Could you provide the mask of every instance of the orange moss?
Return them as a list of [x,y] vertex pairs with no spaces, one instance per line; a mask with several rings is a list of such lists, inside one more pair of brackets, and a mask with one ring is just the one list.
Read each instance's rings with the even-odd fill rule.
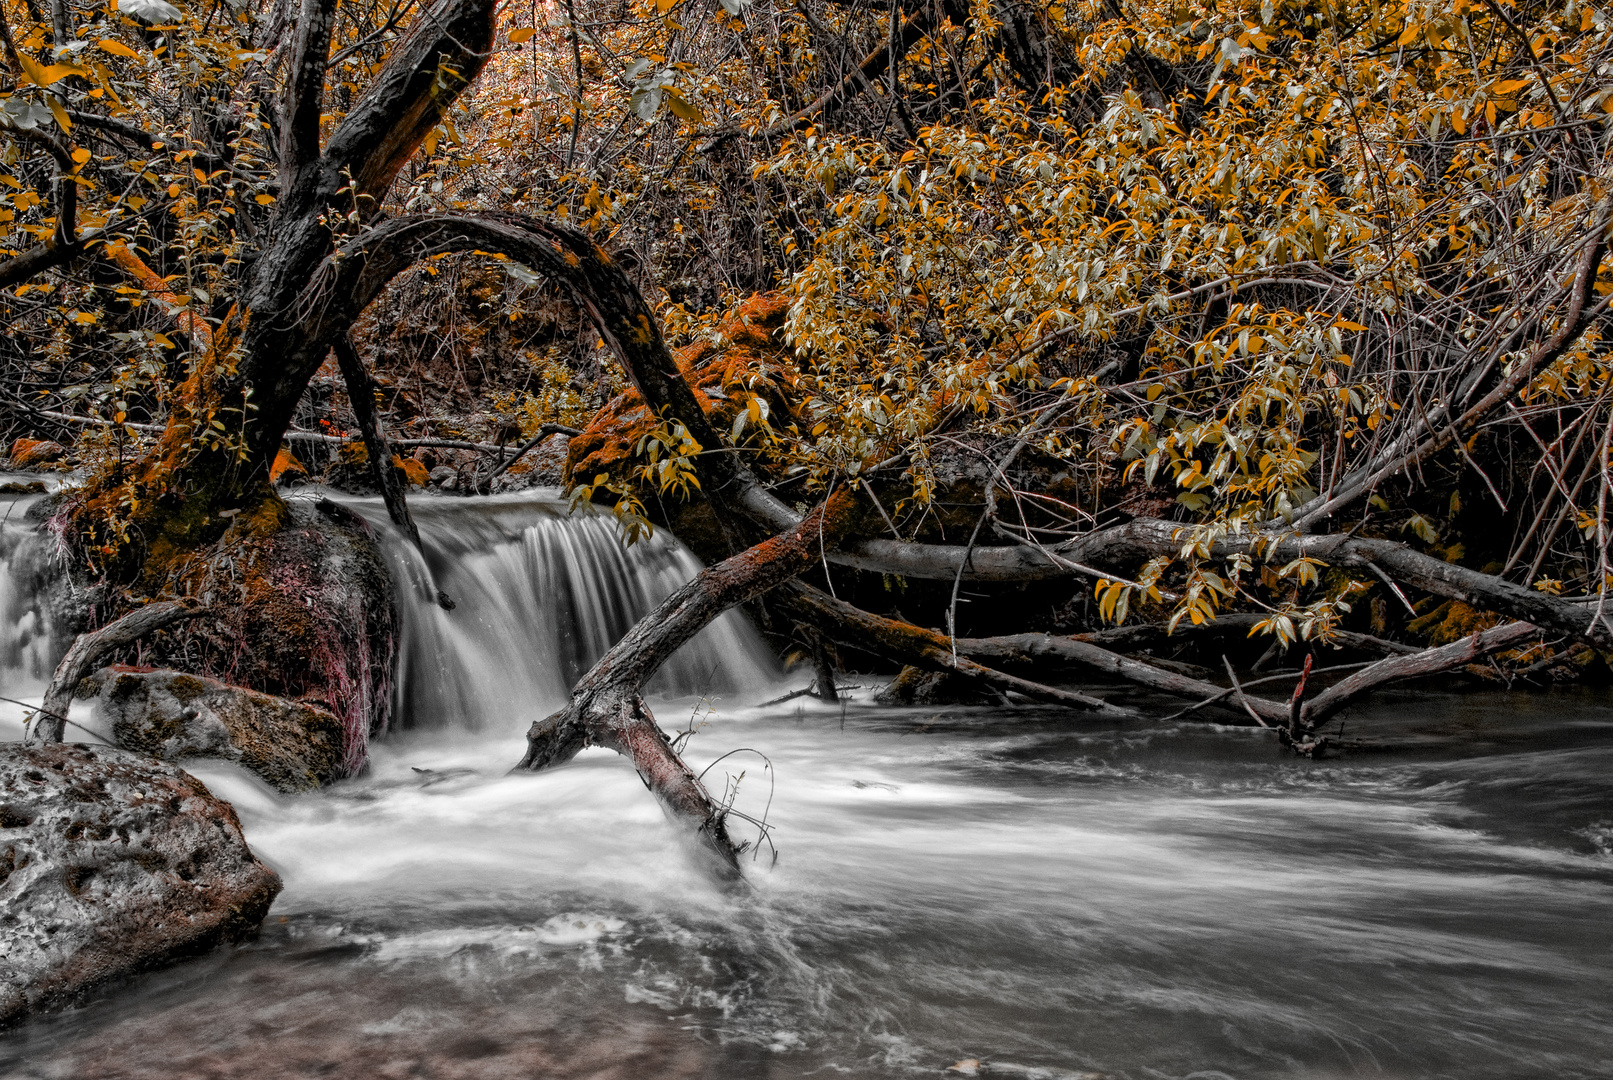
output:
[[429,472],[421,461],[411,458],[404,458],[394,453],[391,460],[393,465],[402,472],[409,483],[417,487],[426,487],[429,483]]
[[1501,616],[1477,609],[1461,601],[1447,600],[1430,611],[1407,624],[1408,632],[1426,639],[1430,646],[1442,646],[1497,625],[1504,621]]
[[270,469],[269,478],[271,482],[276,482],[287,473],[307,476],[307,468],[287,449],[283,447],[278,451]]
[[65,453],[65,448],[53,441],[18,438],[12,444],[9,453],[12,466],[20,468],[34,467],[55,461]]

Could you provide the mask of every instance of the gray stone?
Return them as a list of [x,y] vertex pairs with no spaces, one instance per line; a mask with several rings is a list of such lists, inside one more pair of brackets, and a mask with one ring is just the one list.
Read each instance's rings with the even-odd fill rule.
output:
[[223,758],[240,764],[283,792],[310,791],[343,776],[343,731],[340,719],[324,708],[249,690],[201,676],[166,670],[144,670],[117,667],[104,669],[92,677],[98,685],[95,716],[109,726],[116,744],[172,762],[198,757]]
[[72,1002],[97,985],[241,939],[256,929],[282,885],[277,875],[249,852],[233,808],[177,767],[131,751],[77,744],[0,745],[0,1028],[17,1022],[28,1015]]
[[432,485],[443,486],[452,482],[457,486],[458,473],[456,469],[447,465],[440,465],[430,471],[429,478]]

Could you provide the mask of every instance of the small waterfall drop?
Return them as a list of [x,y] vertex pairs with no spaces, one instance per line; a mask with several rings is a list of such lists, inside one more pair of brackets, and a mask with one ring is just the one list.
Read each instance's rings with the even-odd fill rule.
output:
[[[573,512],[557,492],[544,490],[480,499],[417,499],[410,504],[425,550],[418,552],[390,522],[379,499],[345,501],[375,527],[395,580],[400,629],[394,717],[401,727],[462,727],[513,732],[564,704],[573,683],[641,617],[700,570],[699,560],[663,531],[628,547],[622,543],[614,517],[585,505]],[[761,697],[778,675],[776,661],[741,613],[729,612],[682,648],[648,686],[650,693],[675,696],[733,694]],[[453,600],[453,610],[444,610],[435,600],[439,588]]]
[[[26,514],[41,495],[11,491],[0,493],[0,688],[0,692],[13,696],[26,696],[43,692],[66,644],[57,641],[43,591],[55,545],[52,537]],[[0,472],[0,483],[14,488],[38,481],[37,477]]]

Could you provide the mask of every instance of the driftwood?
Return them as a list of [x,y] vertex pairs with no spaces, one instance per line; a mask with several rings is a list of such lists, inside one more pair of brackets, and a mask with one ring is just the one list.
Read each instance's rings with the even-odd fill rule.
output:
[[[958,652],[973,659],[1000,664],[1036,666],[1041,669],[1083,669],[1121,678],[1153,690],[1188,698],[1199,698],[1225,692],[1215,684],[1168,671],[1148,663],[1124,656],[1077,637],[1065,637],[1043,634],[1023,634],[986,638],[961,638],[957,640]],[[1286,706],[1256,698],[1248,698],[1248,705],[1260,721],[1271,723],[1287,722],[1288,711]]]
[[1109,716],[1131,716],[1135,713],[1094,697],[1033,682],[989,667],[966,655],[960,640],[956,655],[946,635],[897,620],[871,614],[799,582],[792,582],[775,593],[774,605],[838,642],[915,667],[959,674],[1002,691],[1018,693],[1033,700]]
[[726,831],[726,808],[717,805],[695,775],[678,756],[641,697],[641,688],[678,648],[725,611],[763,593],[816,564],[821,537],[835,538],[853,515],[854,497],[842,492],[818,508],[789,533],[771,539],[702,571],[639,622],[578,681],[566,708],[532,725],[520,769],[538,770],[570,759],[587,745],[607,746],[630,758],[647,787],[654,792],[675,819],[689,826],[713,855],[724,876],[737,876],[739,850]]
[[1512,622],[1473,634],[1441,647],[1386,659],[1353,674],[1315,697],[1305,705],[1300,721],[1312,730],[1336,714],[1353,701],[1374,689],[1392,682],[1440,673],[1468,664],[1484,655],[1516,646],[1539,634],[1537,627],[1521,622]]
[[[1077,669],[1101,672],[1164,693],[1197,700],[1194,709],[1232,698],[1260,725],[1284,729],[1296,740],[1304,738],[1356,700],[1387,684],[1441,673],[1466,665],[1487,654],[1517,646],[1540,633],[1538,628],[1525,622],[1512,622],[1467,636],[1446,646],[1400,654],[1366,665],[1310,699],[1304,701],[1297,686],[1295,699],[1285,703],[1249,694],[1227,664],[1231,686],[1224,687],[1164,670],[1149,663],[1119,655],[1083,639],[1086,635],[1070,637],[1035,634],[956,640],[960,655],[1004,665],[1031,666],[1041,671]],[[1305,673],[1298,677],[1301,688],[1310,670],[1308,662]]]
[[180,621],[204,615],[207,611],[198,600],[188,599],[158,602],[138,608],[100,629],[78,635],[55,670],[36,719],[30,743],[60,742],[64,737],[66,718],[74,692],[81,680],[93,672],[99,660],[109,651],[131,644],[153,631]]

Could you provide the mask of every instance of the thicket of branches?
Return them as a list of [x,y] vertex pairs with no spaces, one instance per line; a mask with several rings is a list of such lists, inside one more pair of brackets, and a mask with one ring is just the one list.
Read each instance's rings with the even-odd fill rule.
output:
[[[211,543],[216,526],[172,523],[177,503],[232,505],[261,483],[308,380],[340,337],[376,352],[412,296],[463,267],[499,267],[513,293],[556,290],[545,319],[583,339],[562,349],[547,329],[503,359],[550,389],[613,352],[665,420],[623,471],[573,479],[633,522],[652,495],[701,497],[734,450],[778,505],[726,530],[739,547],[838,489],[864,493],[873,527],[848,535],[833,561],[949,582],[1086,576],[1106,620],[1146,611],[1174,625],[1198,625],[1236,604],[1284,641],[1327,638],[1364,607],[1413,606],[1407,588],[1463,605],[1448,638],[1523,617],[1581,649],[1609,638],[1607,303],[1609,27],[1598,9],[1573,3],[836,3],[570,0],[548,5],[290,3],[172,7],[162,0],[123,0],[119,9],[5,3],[3,311],[6,417],[13,434],[78,432],[78,454],[95,473],[83,510],[87,566],[161,589],[162,575],[139,577],[155,546]],[[722,380],[740,416],[719,431],[643,382],[661,346],[611,318],[637,308],[636,287],[674,343],[729,349],[724,329],[749,293],[776,290],[787,304],[780,354],[744,357]],[[978,460],[973,507],[938,506],[939,473],[962,456]],[[509,398],[505,420],[531,430],[554,410]],[[1423,563],[1346,545],[1345,534],[1413,552]],[[1121,535],[1131,517],[1168,517],[1174,529]],[[1023,476],[1073,477],[1055,497]],[[387,325],[364,309],[390,287]],[[585,255],[589,243],[613,254],[608,273]]]

